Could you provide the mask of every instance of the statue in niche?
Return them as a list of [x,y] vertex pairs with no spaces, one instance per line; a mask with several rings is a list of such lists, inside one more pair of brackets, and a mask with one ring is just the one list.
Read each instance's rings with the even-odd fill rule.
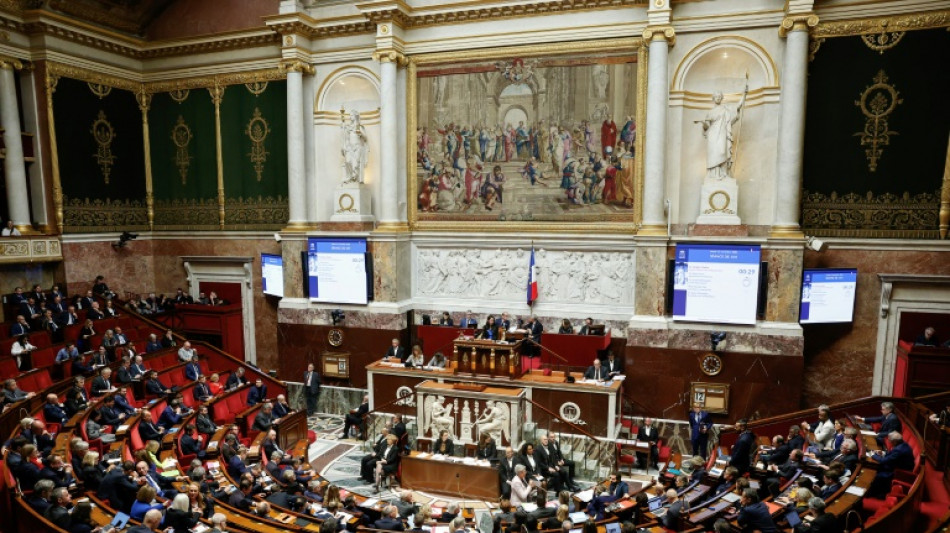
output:
[[733,178],[732,169],[735,159],[735,140],[733,132],[734,128],[740,119],[742,109],[745,103],[748,92],[748,82],[746,82],[743,94],[737,107],[734,111],[722,104],[723,96],[722,92],[718,91],[712,97],[715,106],[710,110],[702,121],[695,121],[702,124],[707,149],[706,166],[706,178],[720,180],[727,178]]
[[367,162],[369,147],[365,128],[361,125],[359,112],[351,109],[349,122],[345,119],[345,114],[341,110],[341,125],[343,137],[343,146],[341,150],[344,161],[344,169],[345,173],[343,184],[355,183],[364,184],[364,172]]

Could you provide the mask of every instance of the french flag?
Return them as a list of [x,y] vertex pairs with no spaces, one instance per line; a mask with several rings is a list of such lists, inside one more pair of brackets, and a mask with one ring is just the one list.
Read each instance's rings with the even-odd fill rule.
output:
[[529,267],[529,276],[527,288],[527,302],[529,306],[538,298],[537,269],[535,262],[535,252],[532,244]]

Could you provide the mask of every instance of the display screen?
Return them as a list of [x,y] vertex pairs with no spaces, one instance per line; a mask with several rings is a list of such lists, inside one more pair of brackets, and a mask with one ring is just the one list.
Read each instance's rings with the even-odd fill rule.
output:
[[262,282],[264,294],[283,297],[284,282],[283,275],[283,261],[281,255],[267,254],[261,253]]
[[680,244],[676,246],[673,274],[673,306],[672,313],[674,320],[716,323],[745,324],[755,325],[758,299],[761,251],[759,245]]
[[800,314],[799,322],[803,324],[826,323],[843,323],[852,321],[856,291],[857,269],[805,269],[803,275]]
[[367,284],[368,277],[367,260],[367,244],[365,239],[341,238],[308,238],[307,279],[310,299],[315,302],[336,303],[367,304],[369,299]]

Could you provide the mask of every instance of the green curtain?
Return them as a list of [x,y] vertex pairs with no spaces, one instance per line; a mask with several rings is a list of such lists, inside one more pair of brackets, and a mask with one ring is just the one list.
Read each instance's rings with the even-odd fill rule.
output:
[[142,229],[147,227],[145,200],[144,153],[142,130],[142,117],[134,94],[128,91],[105,87],[91,87],[87,82],[62,77],[58,82],[53,98],[54,115],[57,139],[57,153],[64,199],[64,230],[68,232],[113,231],[121,229]]
[[946,97],[950,79],[950,31],[942,29],[907,31],[895,45],[882,51],[871,49],[860,36],[829,38],[822,42],[810,65],[803,182],[804,188],[802,222],[806,232],[823,235],[881,237],[936,238],[940,188],[946,159],[948,133],[950,129],[950,103]]

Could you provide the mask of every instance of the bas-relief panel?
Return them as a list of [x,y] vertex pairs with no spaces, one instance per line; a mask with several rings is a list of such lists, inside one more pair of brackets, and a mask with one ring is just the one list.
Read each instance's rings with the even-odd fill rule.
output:
[[633,41],[624,53],[622,46],[540,57],[486,57],[450,59],[421,58],[415,79],[417,160],[411,190],[415,197],[414,222],[476,221],[481,222],[633,222],[635,205],[640,201],[635,170],[639,164],[636,151],[638,80],[638,63]]
[[859,270],[855,301],[854,318],[852,324],[810,325],[803,326],[808,339],[804,352],[806,365],[804,378],[803,405],[838,402],[871,394],[876,351],[878,321],[880,316],[880,283],[877,273],[890,273],[950,275],[950,261],[946,252],[878,250],[854,250],[832,248],[821,253],[807,251],[804,256],[804,268],[830,268],[858,266]]
[[[495,300],[526,301],[530,251],[522,249],[417,249],[414,278],[414,296],[442,298],[482,298]],[[575,303],[633,306],[633,252],[598,252],[537,249],[535,255],[539,292],[538,303]]]

